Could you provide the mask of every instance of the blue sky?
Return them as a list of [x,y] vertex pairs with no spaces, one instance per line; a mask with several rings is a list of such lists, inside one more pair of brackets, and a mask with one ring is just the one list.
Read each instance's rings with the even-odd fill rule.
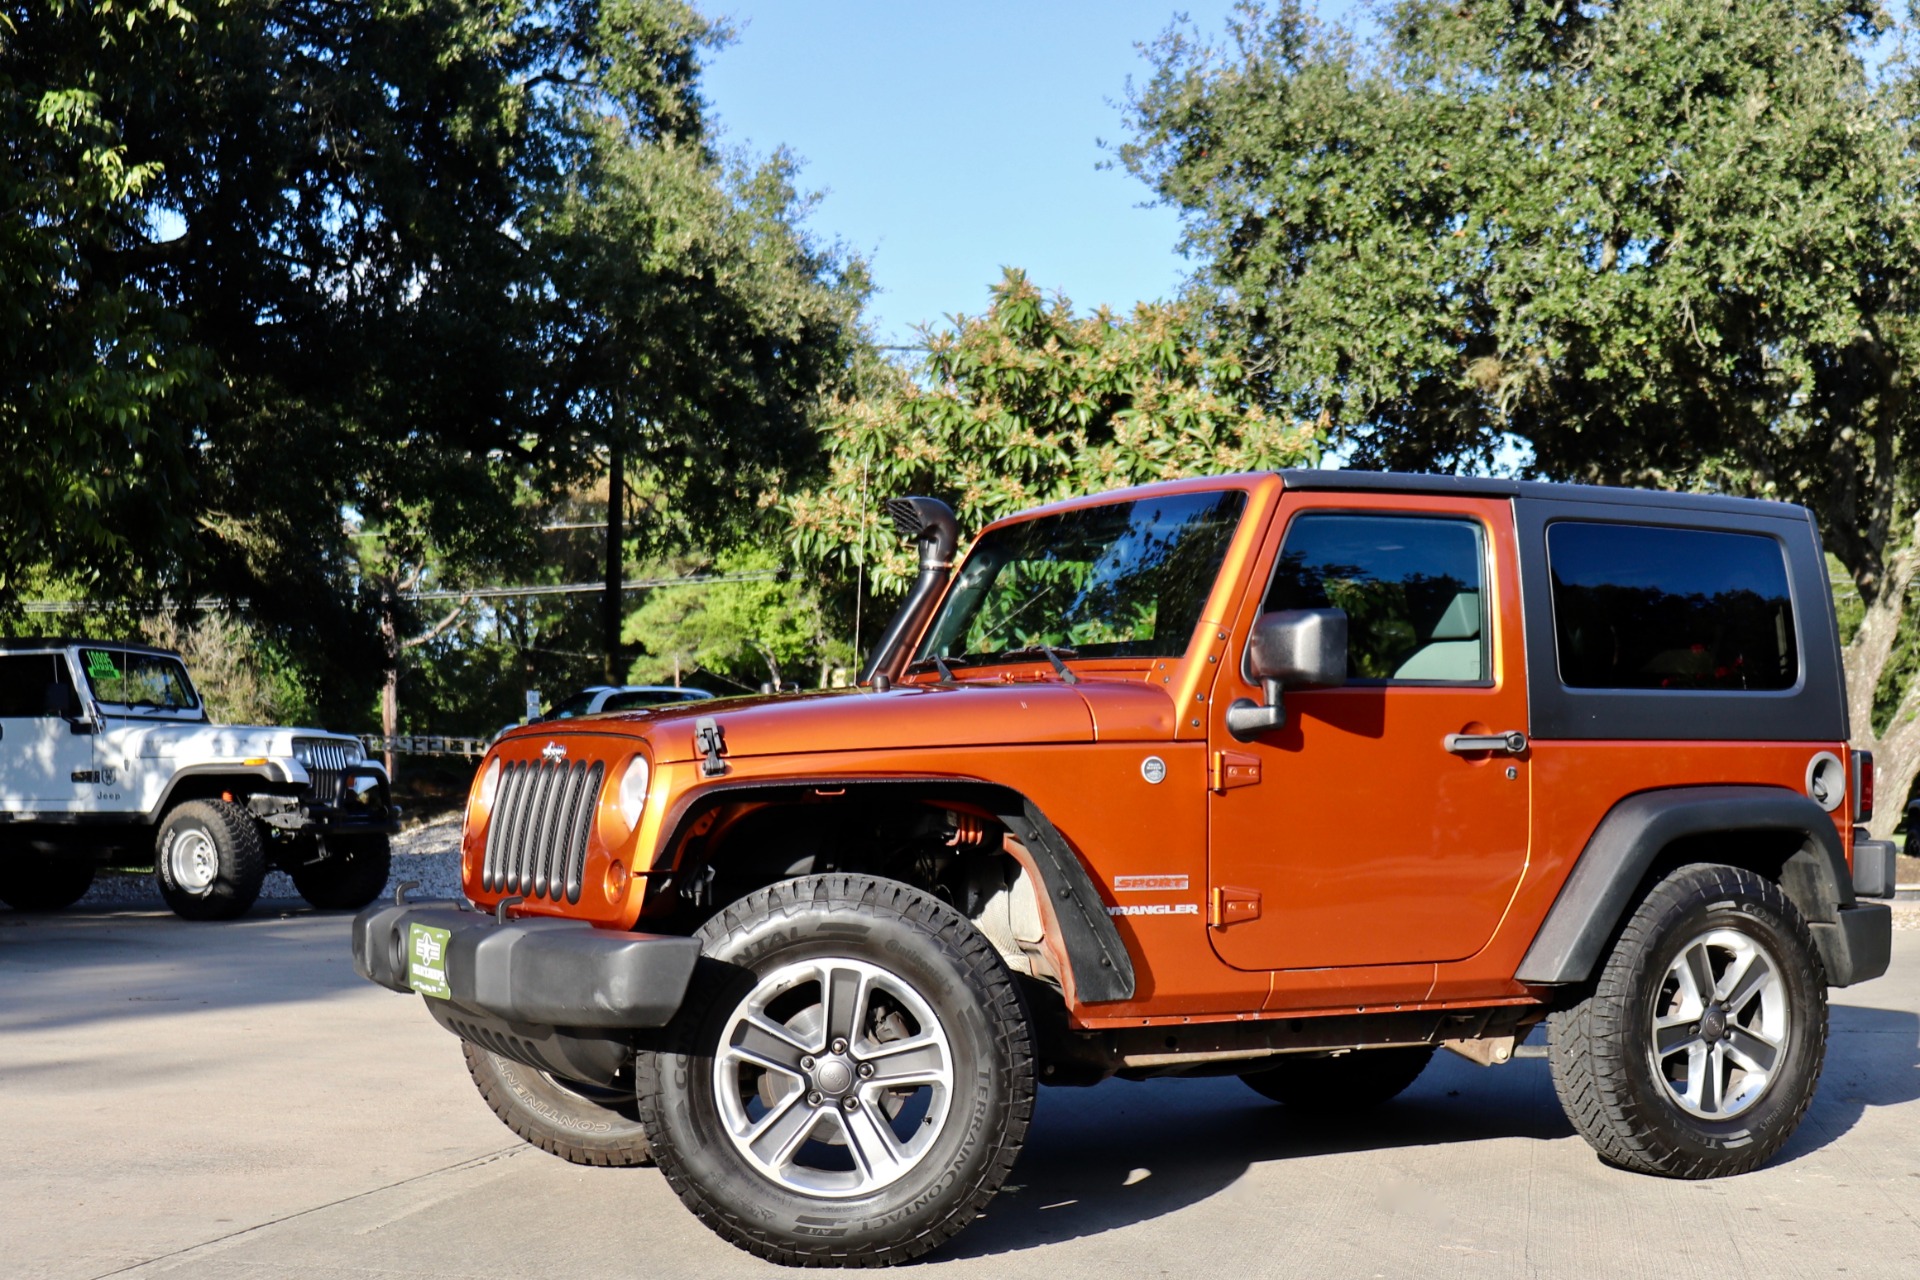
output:
[[[1134,45],[1157,37],[1180,8],[1205,30],[1218,33],[1231,0],[972,0],[968,4],[928,5],[899,0],[738,0],[701,6],[738,29],[736,42],[708,58],[704,84],[730,144],[763,155],[784,144],[803,160],[802,185],[826,193],[808,225],[870,259],[879,292],[869,312],[880,342],[911,343],[915,327],[955,312],[980,313],[1003,265],[1021,266],[1040,287],[1064,291],[1081,310],[1171,296],[1188,269],[1176,251],[1179,221],[1169,209],[1140,207],[1152,193],[1124,170],[1098,168],[1109,156],[1098,144],[1123,140],[1121,105],[1129,76],[1144,82],[1150,69]],[[1348,7],[1339,0],[1321,0],[1320,12],[1337,15]]]

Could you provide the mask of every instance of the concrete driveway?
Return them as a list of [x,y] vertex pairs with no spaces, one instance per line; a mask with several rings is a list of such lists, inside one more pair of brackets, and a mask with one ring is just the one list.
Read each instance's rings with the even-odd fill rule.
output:
[[[160,911],[93,909],[47,918],[0,912],[0,1269],[6,1277],[557,1277],[710,1277],[787,1274],[722,1244],[684,1212],[654,1170],[581,1170],[519,1143],[485,1108],[468,1081],[457,1045],[417,1005],[357,980],[348,954],[347,919],[269,902],[238,923],[193,926]],[[1313,1276],[1920,1276],[1920,932],[1898,932],[1890,976],[1835,995],[1828,1069],[1808,1119],[1785,1153],[1761,1172],[1729,1181],[1679,1184],[1605,1168],[1560,1117],[1543,1060],[1484,1070],[1444,1054],[1401,1102],[1352,1121],[1301,1116],[1264,1102],[1234,1079],[1107,1084],[1093,1090],[1046,1090],[1012,1186],[955,1243],[916,1270],[952,1277]]]

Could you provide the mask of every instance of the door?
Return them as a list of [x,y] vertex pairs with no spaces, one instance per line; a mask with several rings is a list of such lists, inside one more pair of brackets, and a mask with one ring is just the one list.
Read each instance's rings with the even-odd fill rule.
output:
[[[1527,728],[1519,607],[1510,508],[1505,502],[1331,493],[1289,496],[1262,556],[1269,575],[1238,616],[1211,707],[1210,874],[1213,947],[1226,963],[1249,971],[1451,961],[1471,956],[1492,937],[1525,867],[1529,825],[1527,757],[1523,741],[1503,738]],[[1332,606],[1346,610],[1349,625],[1348,684],[1337,689],[1285,693],[1286,724],[1246,743],[1225,730],[1225,710],[1235,698],[1260,699],[1259,687],[1245,678],[1243,658],[1253,619],[1265,611]]]
[[75,733],[60,711],[79,707],[74,683],[64,652],[0,653],[0,808],[12,812],[74,811],[83,808],[91,793],[92,735]]

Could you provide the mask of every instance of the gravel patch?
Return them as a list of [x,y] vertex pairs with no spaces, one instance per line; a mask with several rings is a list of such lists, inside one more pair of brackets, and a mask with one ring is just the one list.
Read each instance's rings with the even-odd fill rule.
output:
[[[454,814],[404,829],[392,841],[392,871],[384,894],[390,895],[395,884],[411,880],[420,882],[408,895],[417,899],[461,897],[459,855],[462,815]],[[130,874],[102,871],[77,906],[164,906],[152,873]],[[289,876],[279,871],[268,872],[260,895],[263,900],[301,900]]]

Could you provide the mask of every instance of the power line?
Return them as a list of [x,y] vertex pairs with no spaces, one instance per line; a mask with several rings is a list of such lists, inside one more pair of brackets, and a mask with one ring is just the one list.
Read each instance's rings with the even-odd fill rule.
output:
[[[606,589],[604,582],[564,584],[534,584],[513,586],[427,589],[399,592],[398,598],[412,602],[494,599],[601,593]],[[785,571],[776,569],[722,574],[705,574],[626,580],[621,585],[622,591],[774,580]],[[23,601],[21,611],[31,614],[58,614],[102,612],[123,606],[117,601]],[[195,610],[218,610],[230,607],[228,600],[202,597],[191,602]],[[181,602],[163,598],[157,605],[160,612],[177,611]],[[246,608],[245,601],[234,607]]]

